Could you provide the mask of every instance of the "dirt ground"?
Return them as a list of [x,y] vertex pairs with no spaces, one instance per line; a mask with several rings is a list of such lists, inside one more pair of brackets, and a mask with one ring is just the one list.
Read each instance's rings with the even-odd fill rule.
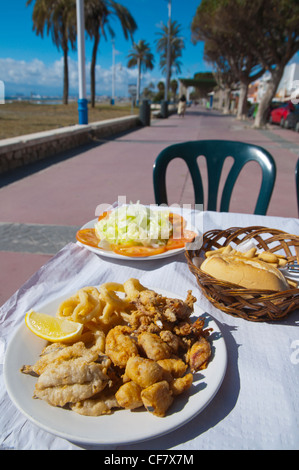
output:
[[[19,136],[56,128],[73,125],[78,123],[78,111],[76,102],[71,102],[67,105],[57,104],[41,104],[30,102],[16,101],[18,102],[9,102],[0,106],[0,139]],[[135,115],[138,111],[138,107],[132,110],[131,104],[113,106],[108,104],[96,104],[95,109],[89,106],[88,113],[89,122],[95,122],[103,120],[116,118],[129,115],[133,112]]]

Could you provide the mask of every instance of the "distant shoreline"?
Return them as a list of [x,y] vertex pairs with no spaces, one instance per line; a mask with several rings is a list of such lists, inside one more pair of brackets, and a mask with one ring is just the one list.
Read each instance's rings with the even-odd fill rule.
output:
[[[32,96],[34,97],[28,96],[5,96],[5,104],[14,103],[23,103],[38,104],[59,105],[64,103],[62,97],[48,97]],[[110,103],[111,97],[106,96],[96,98],[96,104],[103,104]],[[126,104],[131,102],[130,98],[126,97],[116,97],[116,104],[122,104],[126,103]],[[69,103],[76,103],[78,99],[77,97],[69,97],[68,100]]]
[[62,99],[60,98],[54,99],[56,98],[32,98],[26,97],[22,98],[16,97],[9,97],[5,98],[5,104],[7,104],[16,102],[20,103],[24,102],[34,104],[53,104],[57,105],[58,104],[62,104]]

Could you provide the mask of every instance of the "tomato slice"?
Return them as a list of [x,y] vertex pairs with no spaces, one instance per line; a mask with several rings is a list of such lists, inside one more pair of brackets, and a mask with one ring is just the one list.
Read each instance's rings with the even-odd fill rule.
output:
[[171,250],[175,249],[182,248],[184,247],[186,243],[189,243],[193,241],[196,236],[196,233],[192,231],[188,230],[184,230],[183,235],[181,238],[170,238],[166,244],[166,248],[167,250]]
[[171,223],[175,226],[181,226],[185,227],[186,225],[186,221],[181,215],[174,213],[170,213],[169,215],[169,219]]
[[170,238],[167,243],[166,246],[167,251],[177,249],[179,248],[183,248],[185,245],[185,241],[182,239],[176,239]]
[[103,219],[108,216],[111,212],[112,211],[105,211],[98,217],[98,221],[102,220]]
[[95,230],[94,228],[85,228],[87,229],[82,229],[77,232],[76,237],[77,240],[82,243],[93,247],[98,247],[99,241],[99,240],[96,235]]
[[132,245],[128,246],[123,245],[118,246],[114,245],[110,247],[112,248],[112,250],[116,253],[124,256],[135,257],[145,257],[157,255],[162,253],[166,251],[166,246],[158,247],[137,246]]
[[174,213],[170,213],[169,218],[169,219],[173,226],[173,237],[177,239],[182,237],[184,230],[187,224],[186,220],[181,216],[178,214]]
[[191,242],[194,241],[194,240],[197,235],[197,233],[193,231],[189,230],[184,230],[183,235],[183,237],[182,237],[185,241],[185,243]]

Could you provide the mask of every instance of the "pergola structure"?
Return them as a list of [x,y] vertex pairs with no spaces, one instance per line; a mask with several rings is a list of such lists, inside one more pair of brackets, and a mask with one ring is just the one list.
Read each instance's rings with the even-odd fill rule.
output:
[[187,91],[190,86],[196,89],[199,98],[207,98],[209,94],[214,90],[217,85],[217,83],[213,76],[209,77],[206,77],[207,74],[203,73],[204,77],[200,77],[201,73],[196,74],[194,78],[179,78],[180,85],[179,92],[180,96],[183,94],[187,95]]

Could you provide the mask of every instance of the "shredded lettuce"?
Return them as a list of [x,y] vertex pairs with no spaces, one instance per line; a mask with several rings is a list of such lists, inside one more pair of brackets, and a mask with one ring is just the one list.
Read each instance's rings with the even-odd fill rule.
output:
[[134,204],[131,203],[115,209],[107,216],[99,221],[95,225],[95,231],[97,236],[103,243],[107,242],[111,244],[124,245],[132,244],[133,245],[156,246],[166,245],[167,241],[172,233],[173,227],[169,217],[170,212],[167,210],[156,210],[138,203]]

